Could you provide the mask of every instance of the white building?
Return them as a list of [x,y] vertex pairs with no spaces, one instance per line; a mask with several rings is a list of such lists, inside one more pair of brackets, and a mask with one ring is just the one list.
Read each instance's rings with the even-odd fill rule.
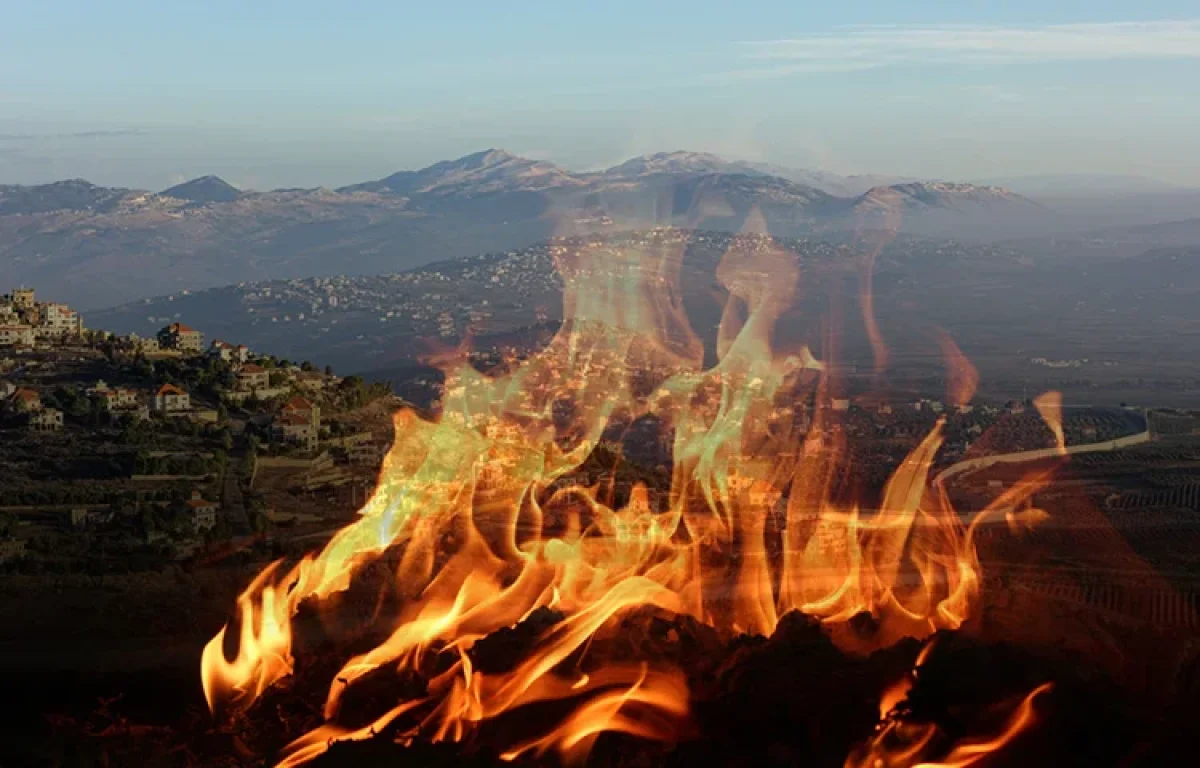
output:
[[212,357],[218,358],[227,362],[231,362],[244,363],[249,357],[249,349],[244,345],[239,345],[235,346],[218,339],[212,342],[207,353]]
[[269,385],[269,371],[261,366],[251,363],[247,363],[239,368],[237,372],[237,385],[238,389],[247,391],[260,390],[266,389]]
[[195,530],[208,530],[216,526],[218,505],[214,502],[204,499],[199,490],[193,490],[191,498],[184,504],[187,514]]
[[140,337],[136,334],[130,334],[124,341],[136,352],[140,352],[144,354],[150,354],[160,352],[160,345],[157,338],[150,337],[144,338]]
[[8,325],[0,325],[0,346],[34,346],[36,339],[36,335],[34,330],[31,326],[18,324],[10,324]]
[[203,348],[203,334],[199,331],[183,324],[177,322],[169,325],[158,332],[158,340],[161,348],[177,350],[183,352],[201,352]]
[[38,432],[53,432],[60,431],[63,426],[63,414],[60,410],[53,408],[44,408],[30,414],[28,424],[29,428]]
[[161,413],[172,413],[191,410],[190,395],[184,390],[172,384],[163,384],[155,394],[154,399],[154,410]]
[[95,386],[89,390],[89,394],[93,395],[100,399],[108,410],[119,410],[136,407],[139,403],[139,393],[135,390],[124,388],[110,388],[104,380],[98,380]]
[[38,336],[44,338],[60,338],[70,335],[79,335],[83,329],[81,316],[65,304],[49,303],[37,304],[38,312],[38,323],[35,331]]

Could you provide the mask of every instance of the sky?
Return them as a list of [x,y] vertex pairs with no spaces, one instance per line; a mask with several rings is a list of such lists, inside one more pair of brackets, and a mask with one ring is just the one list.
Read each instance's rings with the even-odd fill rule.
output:
[[1200,8],[1194,0],[945,2],[927,0],[815,3],[808,0],[537,2],[239,1],[0,0],[0,183],[38,183],[77,176],[102,184],[158,189],[211,172],[243,188],[338,186],[494,147],[580,169],[604,167],[642,153],[683,149],[843,173],[877,173],[964,180],[1064,173],[1138,174],[1185,186],[1200,186]]

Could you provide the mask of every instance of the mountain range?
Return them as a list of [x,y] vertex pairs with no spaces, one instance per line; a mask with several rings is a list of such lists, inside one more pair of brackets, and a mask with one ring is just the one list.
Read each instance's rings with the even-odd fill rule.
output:
[[493,149],[337,189],[240,190],[213,175],[198,178],[159,192],[102,187],[77,179],[36,186],[0,185],[0,263],[9,282],[37,285],[51,297],[89,309],[155,295],[255,280],[399,271],[433,261],[527,245],[550,236],[611,232],[666,225],[734,232],[753,225],[782,236],[883,227],[916,234],[985,238],[1051,224],[1053,211],[999,186],[870,177],[851,177],[726,160],[708,153],[672,152],[640,156],[602,171],[574,172],[548,162]]

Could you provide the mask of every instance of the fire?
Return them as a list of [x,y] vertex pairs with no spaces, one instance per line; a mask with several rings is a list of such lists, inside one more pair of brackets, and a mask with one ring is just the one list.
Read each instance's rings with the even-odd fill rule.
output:
[[[1001,752],[1036,723],[1035,702],[1053,688],[1049,682],[1036,687],[1008,712],[1002,725],[993,736],[968,737],[946,747],[944,735],[935,723],[910,723],[905,721],[899,709],[918,676],[933,647],[928,643],[918,657],[910,674],[886,690],[880,703],[880,723],[870,741],[856,749],[845,762],[845,768],[967,768],[985,763],[988,758]],[[935,752],[943,756],[935,761],[930,760]]]
[[[827,373],[806,347],[784,354],[771,349],[772,331],[791,302],[800,276],[795,255],[778,248],[733,248],[716,271],[730,297],[717,334],[717,364],[705,370],[703,346],[689,326],[677,278],[683,251],[619,253],[596,248],[556,253],[564,284],[565,323],[545,349],[503,375],[488,377],[464,363],[448,366],[441,417],[429,422],[406,410],[394,417],[395,437],[372,499],[324,548],[289,567],[274,563],[249,585],[238,601],[237,655],[228,658],[224,629],[207,645],[200,663],[205,694],[213,712],[246,706],[292,670],[293,620],[303,601],[321,602],[347,590],[358,571],[387,553],[396,556],[397,589],[407,597],[388,638],[345,663],[330,685],[324,712],[328,724],[292,743],[283,764],[296,765],[318,756],[333,740],[365,738],[386,727],[399,740],[461,741],[483,722],[540,702],[559,701],[559,721],[508,746],[505,758],[554,750],[566,760],[582,758],[597,734],[611,730],[669,743],[686,731],[689,693],[682,671],[658,662],[607,662],[589,651],[622,617],[687,614],[724,632],[771,634],[782,615],[796,609],[834,626],[863,611],[874,615],[880,627],[869,642],[846,635],[847,650],[859,650],[962,625],[974,608],[981,580],[972,537],[979,520],[1013,506],[1015,489],[965,527],[941,487],[928,476],[941,442],[941,421],[887,482],[878,511],[834,499],[835,484],[847,453],[827,399]],[[619,495],[610,481],[577,477],[612,425],[655,418],[671,438],[671,484],[661,498],[640,482]],[[421,696],[405,699],[365,728],[344,727],[337,721],[347,692],[376,670],[412,671],[436,668]],[[539,613],[555,618],[518,661],[504,670],[481,667],[472,653],[477,642]],[[950,357],[963,403],[975,381],[958,353]],[[1040,410],[1050,420],[1058,415],[1048,400]]]

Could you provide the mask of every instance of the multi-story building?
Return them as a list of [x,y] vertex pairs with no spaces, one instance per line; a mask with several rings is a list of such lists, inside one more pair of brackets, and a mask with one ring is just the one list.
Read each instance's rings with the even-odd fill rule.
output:
[[300,396],[294,396],[284,404],[273,425],[273,430],[276,438],[282,441],[300,444],[309,450],[315,450],[318,444],[320,424],[320,411],[317,405]]
[[302,371],[296,374],[295,381],[296,387],[310,394],[318,394],[324,390],[327,385],[329,377],[319,371]]
[[238,389],[245,391],[251,391],[265,389],[269,387],[269,372],[264,368],[256,364],[248,363],[241,366],[237,372],[237,383]]
[[36,335],[33,327],[27,325],[17,324],[8,324],[6,325],[0,325],[0,346],[33,346],[36,342]]
[[239,345],[235,346],[218,339],[211,342],[207,353],[212,357],[228,362],[245,363],[249,356],[249,349],[244,345]]
[[139,403],[139,393],[135,390],[124,388],[113,388],[108,386],[106,382],[100,380],[88,392],[101,400],[106,408],[111,411],[137,407]]
[[54,408],[44,408],[30,414],[27,424],[31,430],[41,432],[51,432],[60,431],[63,426],[63,412]]
[[318,434],[311,421],[297,414],[281,413],[276,418],[271,428],[277,440],[302,446],[307,450],[315,450],[318,444]]
[[34,332],[41,338],[60,338],[67,336],[81,334],[83,330],[82,319],[79,313],[64,304],[50,303],[36,304],[37,323]]
[[287,401],[281,408],[281,414],[298,416],[310,422],[314,428],[319,428],[320,424],[320,410],[319,406],[303,397],[296,395]]
[[194,489],[190,499],[185,502],[184,506],[194,528],[198,531],[208,530],[216,526],[218,506],[215,502],[204,499],[200,491]]
[[219,339],[214,339],[211,343],[208,350],[208,355],[213,358],[219,359],[228,362],[232,362],[234,358],[235,347]]
[[36,303],[35,298],[35,291],[31,288],[18,288],[13,291],[11,295],[11,300],[14,307],[19,311],[28,311],[33,309]]
[[160,345],[157,338],[140,337],[136,334],[131,334],[123,341],[135,352],[139,352],[143,354],[150,354],[160,352]]
[[158,339],[160,348],[178,350],[176,351],[198,353],[203,351],[203,334],[199,331],[181,323],[176,322],[169,325],[158,332]]

